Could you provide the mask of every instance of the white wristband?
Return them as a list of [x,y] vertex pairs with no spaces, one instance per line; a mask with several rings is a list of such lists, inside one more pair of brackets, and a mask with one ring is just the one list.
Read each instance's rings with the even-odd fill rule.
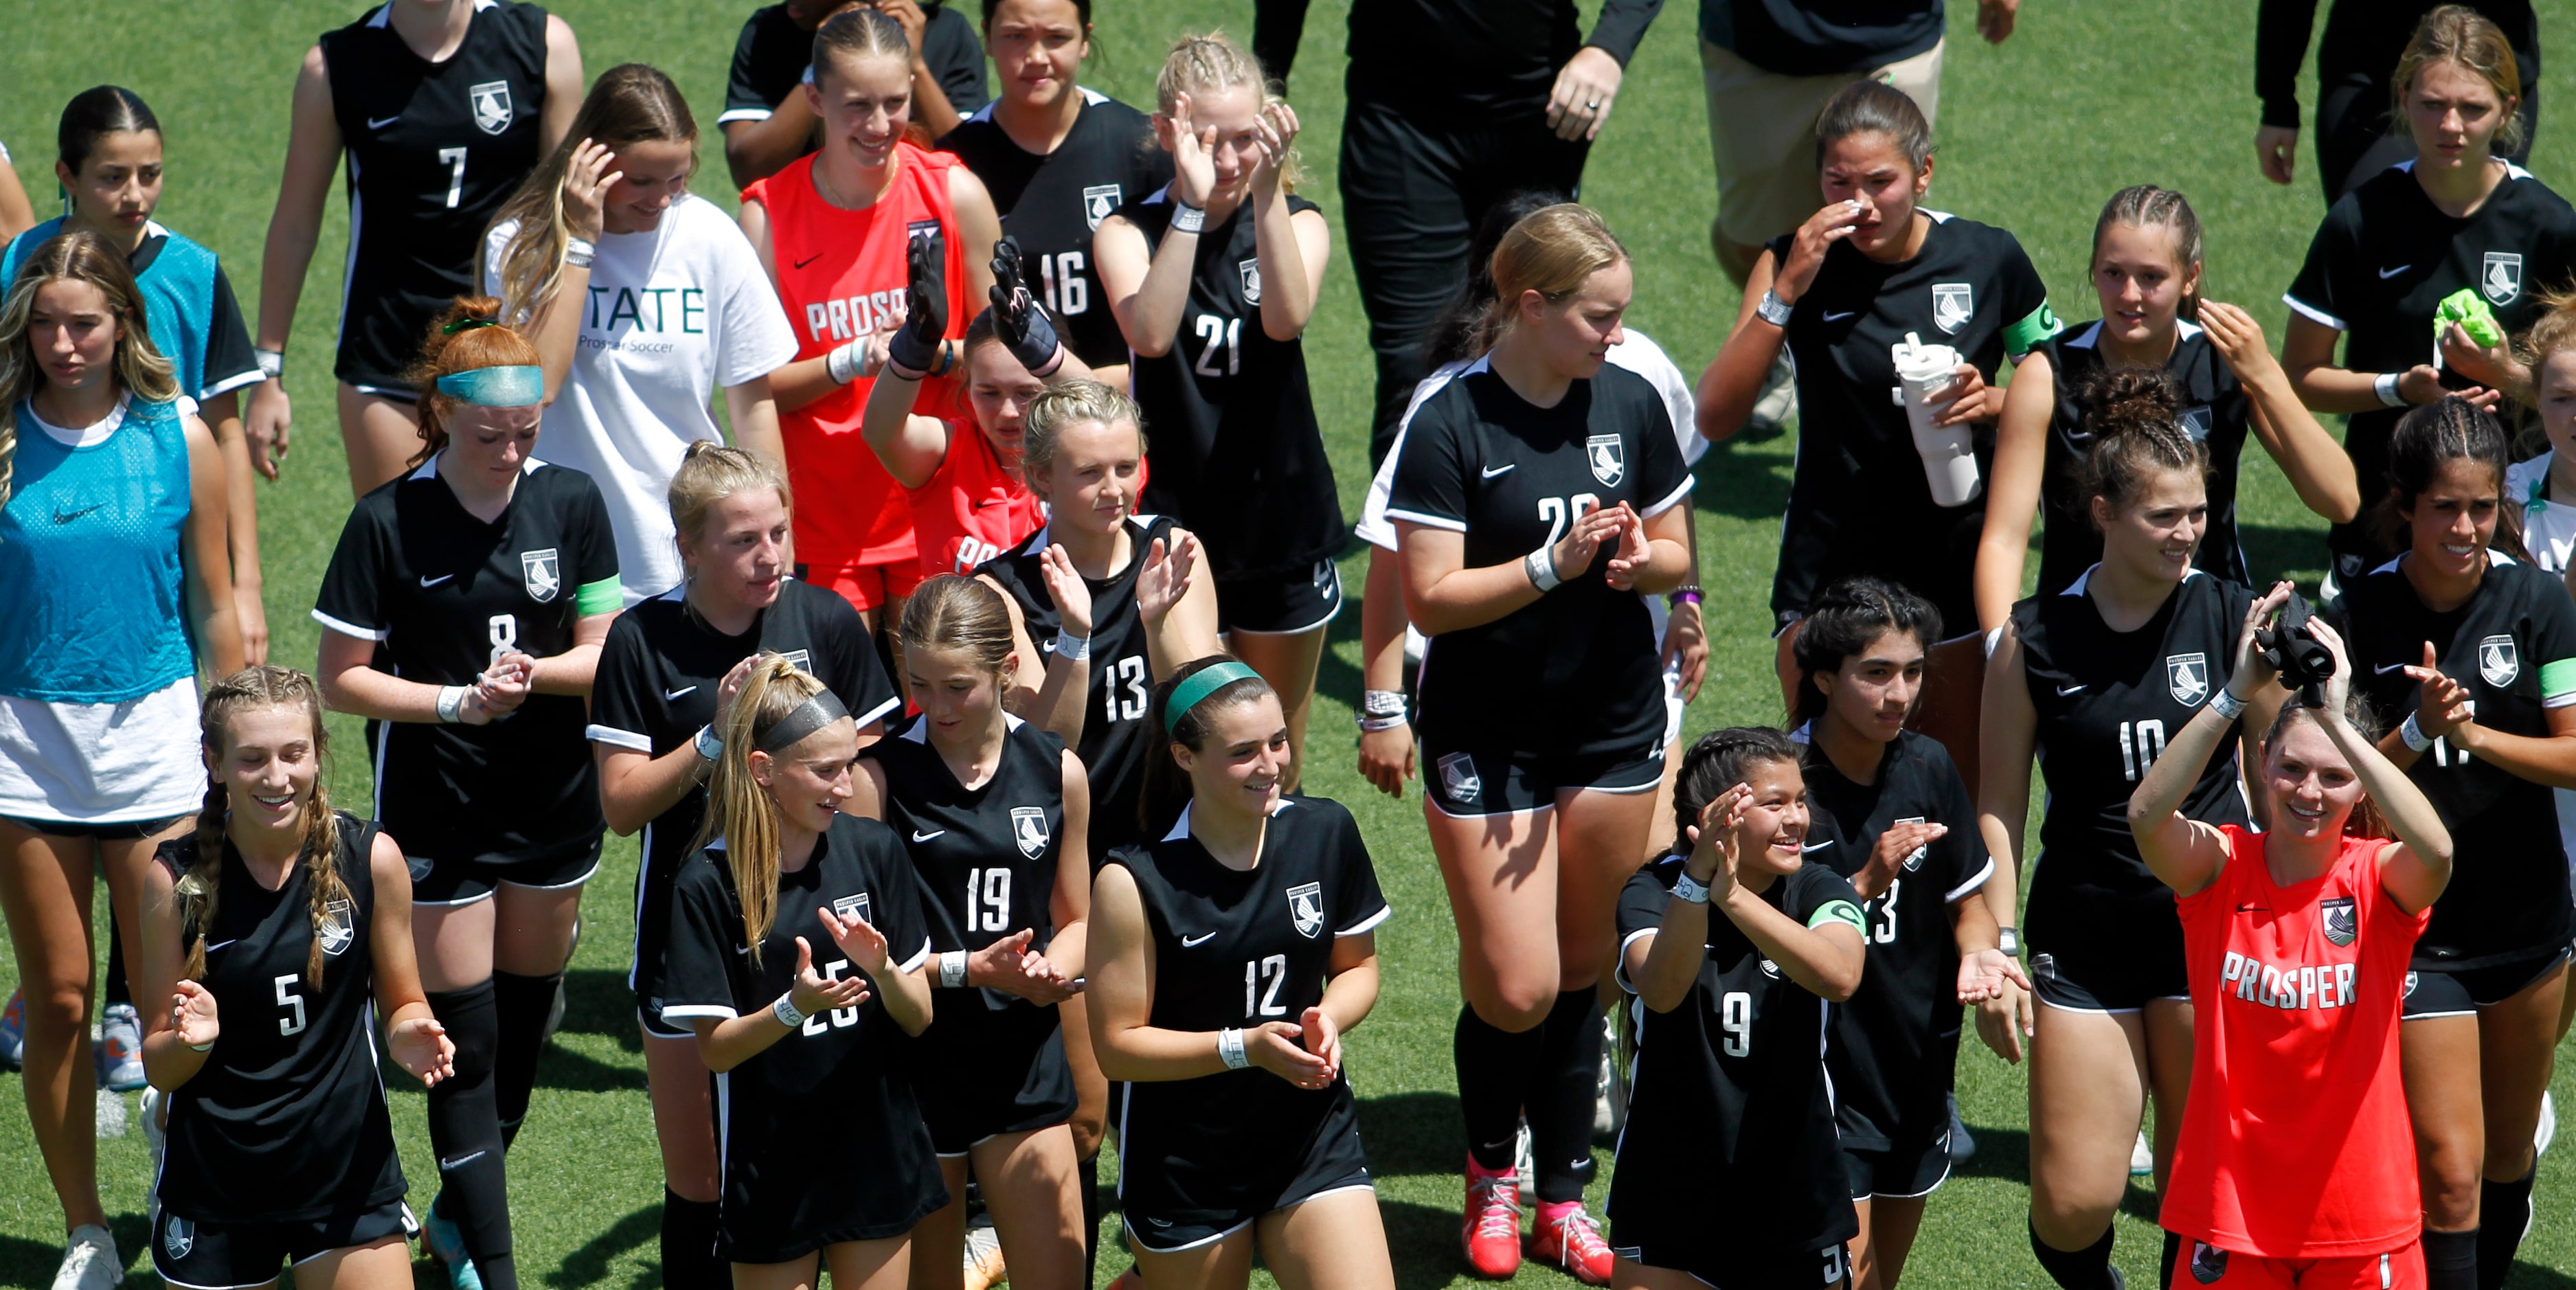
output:
[[2429,749],[2435,741],[2424,734],[2420,726],[2418,714],[2410,713],[2399,729],[2401,739],[2409,749],[2419,754]]
[[210,1051],[215,1045],[215,1041],[210,1040],[202,1044],[192,1044],[186,1045],[193,1051],[201,1053]]
[[1402,690],[1364,689],[1362,711],[1368,717],[1403,716],[1407,710],[1406,696]]
[[798,1009],[793,1002],[792,989],[774,1000],[771,1010],[776,1019],[791,1030],[801,1026],[807,1018],[807,1014]]
[[254,354],[256,365],[266,379],[278,379],[282,377],[283,355],[280,350],[255,349]]
[[1218,1052],[1227,1069],[1243,1069],[1251,1064],[1246,1050],[1243,1032],[1235,1027],[1220,1030],[1218,1038]]
[[438,720],[444,723],[456,723],[461,721],[462,705],[471,688],[466,686],[446,686],[439,689],[435,709]]
[[1078,662],[1088,660],[1090,637],[1074,634],[1068,629],[1060,627],[1053,644],[1053,656]]
[[969,960],[966,951],[945,952],[939,956],[939,968],[938,977],[940,986],[947,988],[964,987],[967,983]]
[[1364,733],[1375,733],[1400,728],[1409,725],[1408,717],[1401,713],[1390,716],[1363,716],[1358,720],[1359,729]]
[[827,376],[836,385],[847,385],[859,375],[858,368],[863,361],[865,340],[855,340],[836,348],[826,355]]
[[1173,213],[1168,226],[1170,232],[1195,234],[1202,231],[1206,222],[1206,212],[1203,207],[1193,206],[1183,201],[1175,200]]
[[2399,390],[2401,373],[2390,372],[2379,375],[2374,382],[2374,393],[2384,406],[2394,408],[2406,406],[2406,400]]
[[588,239],[577,237],[568,237],[564,254],[564,264],[569,267],[590,268],[595,261],[596,244]]
[[2246,710],[2247,702],[2235,696],[2223,685],[2219,690],[2212,695],[2208,703],[2209,709],[2226,720],[2234,721]]
[[1562,579],[1557,572],[1554,564],[1551,546],[1543,545],[1530,552],[1524,559],[1524,569],[1534,588],[1543,594],[1562,584]]
[[722,741],[713,732],[711,726],[703,726],[692,739],[694,749],[698,756],[709,762],[720,760],[723,748]]
[[1708,887],[1693,879],[1685,871],[1677,876],[1671,894],[1673,898],[1689,903],[1704,904],[1709,902],[1711,895]]

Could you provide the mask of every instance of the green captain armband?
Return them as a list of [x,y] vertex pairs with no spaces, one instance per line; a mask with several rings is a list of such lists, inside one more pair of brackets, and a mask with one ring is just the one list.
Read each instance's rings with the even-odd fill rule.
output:
[[612,576],[581,585],[576,591],[575,604],[577,615],[584,617],[616,611],[622,607],[622,585],[619,577]]
[[2459,325],[2472,341],[2482,347],[2491,347],[2503,342],[2505,333],[2488,304],[2476,290],[2465,288],[2444,298],[2438,306],[2434,320],[2435,337],[2437,344],[2444,328],[2453,324]]
[[2024,356],[2039,344],[2056,335],[2063,329],[2063,325],[2044,298],[2040,306],[2023,318],[2006,326],[2002,334],[2007,354],[2014,359]]
[[2539,681],[2543,707],[2558,707],[2576,703],[2576,659],[2562,659],[2544,663],[2539,670]]
[[1810,929],[1815,929],[1825,924],[1839,922],[1847,925],[1856,931],[1866,932],[1866,925],[1860,908],[1849,901],[1836,899],[1819,906],[1808,919],[1806,925]]

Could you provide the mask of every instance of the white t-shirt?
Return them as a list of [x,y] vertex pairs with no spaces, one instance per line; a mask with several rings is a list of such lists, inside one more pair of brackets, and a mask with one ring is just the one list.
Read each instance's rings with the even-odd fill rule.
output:
[[[692,194],[675,201],[651,232],[605,235],[598,240],[573,363],[565,384],[543,417],[537,454],[553,464],[584,472],[597,482],[610,512],[627,606],[678,584],[682,574],[665,491],[689,443],[722,438],[711,402],[717,390],[767,375],[794,358],[797,346],[783,309],[747,238],[719,207]],[[487,238],[484,290],[499,296],[497,266],[516,225],[515,220],[495,228]]]

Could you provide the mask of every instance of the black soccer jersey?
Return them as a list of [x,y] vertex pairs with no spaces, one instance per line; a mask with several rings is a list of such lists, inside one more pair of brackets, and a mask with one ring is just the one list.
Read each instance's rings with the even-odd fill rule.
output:
[[[1091,598],[1093,629],[1089,639],[1090,697],[1076,750],[1088,773],[1091,804],[1088,861],[1095,871],[1113,848],[1139,838],[1137,811],[1150,732],[1148,712],[1153,684],[1145,631],[1135,607],[1135,580],[1153,541],[1169,541],[1175,522],[1167,516],[1135,515],[1126,522],[1133,554],[1126,568],[1106,579],[1085,579]],[[1042,653],[1050,653],[1061,622],[1041,576],[1042,556],[1052,539],[1043,528],[1018,547],[981,565],[976,572],[1000,586],[1018,605],[1028,636]]]
[[[2005,359],[2016,360],[2059,329],[2040,276],[2011,232],[1928,210],[1932,225],[1916,259],[1895,265],[1876,262],[1844,242],[1830,247],[1810,289],[1796,302],[1784,339],[1797,364],[1801,437],[1772,596],[1774,615],[1803,614],[1820,589],[1842,575],[1869,574],[1900,582],[1937,604],[1946,622],[1961,627],[1974,621],[1970,579],[1984,512],[1983,496],[1956,509],[1935,506],[1898,391],[1892,349],[1909,335],[1954,348],[1992,384]],[[1971,426],[1981,477],[1991,477],[1994,426]],[[1776,261],[1785,263],[1791,238],[1783,236],[1768,245]]]
[[[1108,860],[1129,870],[1138,888],[1156,955],[1150,1026],[1178,1031],[1211,1032],[1297,1019],[1323,999],[1337,939],[1370,932],[1390,915],[1356,822],[1341,803],[1291,794],[1270,817],[1257,866],[1246,872],[1220,864],[1191,835],[1188,809],[1159,841],[1123,847]],[[1306,1169],[1314,1145],[1355,1126],[1357,1114],[1346,1071],[1328,1088],[1307,1091],[1266,1070],[1250,1067],[1190,1079],[1129,1083],[1121,1119],[1122,1196],[1143,1198],[1142,1212],[1176,1223],[1231,1220],[1245,1198],[1279,1195]]]
[[[1787,977],[1731,920],[1711,910],[1706,953],[1691,993],[1668,1014],[1637,1007],[1639,1037],[1628,1118],[1620,1137],[1607,1207],[1620,1241],[1690,1251],[1693,1263],[1713,1263],[1755,1252],[1796,1252],[1833,1246],[1858,1234],[1840,1150],[1825,1055],[1829,1005]],[[1773,881],[1760,898],[1804,926],[1861,925],[1859,902],[1849,883],[1822,864],[1810,863]],[[1621,946],[1658,929],[1683,857],[1668,854],[1632,875],[1621,894],[1616,914]]]
[[495,213],[538,163],[545,84],[547,12],[538,5],[510,0],[479,0],[459,50],[443,62],[424,61],[389,25],[390,3],[318,40],[329,78],[333,114],[347,151],[350,245],[336,376],[346,384],[408,392],[403,373],[421,346],[428,322],[455,296],[480,294],[474,272],[482,236]]
[[[824,682],[862,727],[895,714],[901,703],[857,611],[837,595],[789,578],[781,583],[778,601],[742,637],[721,636],[684,603],[685,584],[625,611],[612,625],[595,674],[587,737],[594,742],[659,758],[691,739],[716,716],[718,684],[735,665],[759,651],[778,653]],[[635,954],[628,982],[647,1011],[658,1011],[672,882],[692,851],[704,811],[704,789],[694,789],[644,827],[636,897]]]
[[[1143,497],[1145,509],[1172,515],[1204,542],[1210,574],[1220,581],[1309,573],[1316,563],[1338,557],[1348,536],[1314,410],[1301,340],[1273,341],[1262,328],[1259,307],[1263,287],[1249,200],[1223,223],[1212,223],[1199,234],[1189,300],[1170,349],[1158,359],[1132,356],[1131,387],[1152,436],[1153,471]],[[1167,189],[1133,197],[1117,212],[1142,232],[1150,248],[1160,245],[1174,206]],[[1291,213],[1319,210],[1314,202],[1290,195]]]
[[[375,488],[355,505],[322,580],[313,617],[331,631],[380,643],[376,665],[407,680],[433,685],[469,685],[506,649],[544,659],[570,650],[579,618],[614,611],[622,605],[614,540],[605,503],[589,476],[529,459],[509,506],[489,525],[466,511],[439,475],[435,456],[406,476]],[[414,859],[502,864],[559,860],[599,846],[603,822],[580,696],[532,693],[509,718],[480,726],[415,722],[373,722],[376,810],[384,826]]]
[[[330,905],[322,930],[323,984],[317,990],[306,975],[314,938],[309,867],[298,862],[275,892],[261,886],[226,840],[213,924],[203,929],[208,952],[203,984],[215,997],[222,1030],[203,1068],[170,1095],[167,1143],[156,1188],[159,1204],[192,1221],[218,1223],[292,1222],[362,1211],[400,1199],[407,1189],[396,1151],[373,1038],[372,881],[370,857],[376,826],[343,813],[338,818],[337,872],[348,898]],[[177,876],[198,859],[197,837],[192,833],[163,843],[156,859]],[[197,927],[182,933],[193,944]]]
[[[799,1030],[716,1078],[723,1176],[717,1253],[734,1262],[781,1262],[838,1242],[898,1236],[948,1200],[912,1087],[910,1041],[873,991],[860,1006],[808,1016]],[[675,885],[664,1016],[680,1024],[758,1014],[791,988],[798,958],[797,937],[807,941],[817,974],[831,979],[858,973],[827,934],[818,909],[857,914],[885,935],[890,961],[900,971],[917,971],[931,951],[916,881],[897,835],[879,821],[838,815],[803,867],[778,878],[774,921],[753,960],[723,839],[693,855]]]
[[1886,748],[1873,783],[1863,786],[1844,777],[1820,751],[1811,749],[1803,762],[1810,806],[1834,824],[1824,846],[1811,845],[1807,858],[1849,878],[1867,864],[1883,832],[1900,822],[1946,824],[1949,833],[1908,856],[1887,890],[1863,903],[1867,965],[1858,991],[1834,1016],[1831,1070],[1841,1141],[1850,1149],[1887,1150],[1930,1145],[1944,1133],[1962,1015],[1957,996],[1958,955],[1952,905],[1978,891],[1994,870],[1977,833],[1975,808],[1956,766],[1938,740],[1907,730]]
[[[2102,535],[2092,522],[2088,498],[2081,496],[2080,472],[2095,442],[2076,396],[2087,379],[2107,366],[2097,343],[2101,322],[2065,331],[2036,347],[2049,358],[2058,397],[2047,428],[2041,494],[2044,520],[2037,592],[2044,596],[2064,589],[2102,558]],[[2240,457],[2251,421],[2250,400],[2201,327],[2177,320],[2177,343],[2163,367],[2184,389],[2183,426],[2208,452],[2210,471],[2207,481],[2208,523],[2194,556],[2194,566],[2225,581],[2251,585],[2237,533],[2235,506]]]
[[[2576,209],[2528,172],[2513,166],[2480,208],[2466,219],[2453,219],[2436,208],[2414,176],[2411,161],[2368,178],[2334,203],[2311,242],[2305,261],[2284,299],[2298,314],[2346,334],[2341,366],[2356,372],[2403,372],[2417,364],[2440,364],[2433,322],[2440,300],[2462,289],[2477,289],[2508,334],[2520,334],[2539,316],[2541,293],[2566,288],[2576,274]],[[2385,485],[2388,441],[2404,409],[2376,409],[2350,415],[2345,441],[2366,497]],[[2359,523],[2332,527],[2328,543],[2335,553],[2375,562],[2387,554]],[[2446,374],[2446,385],[2468,384]]]
[[[1594,379],[1574,381],[1552,409],[1531,406],[1480,358],[1413,403],[1401,430],[1403,440],[1388,499],[1388,518],[1464,533],[1466,568],[1507,564],[1562,536],[1569,524],[1591,510],[1624,502],[1644,517],[1687,503],[1693,480],[1676,444],[1667,404],[1650,381],[1609,364]],[[1614,552],[1606,543],[1589,570],[1492,623],[1436,636],[1426,653],[1419,681],[1420,724],[1449,745],[1587,756],[1660,748],[1666,715],[1657,635],[1641,598],[1611,589],[1602,573]]]
[[[2089,572],[2064,591],[2022,600],[2012,610],[2035,719],[2035,744],[2048,791],[2025,917],[2031,948],[2104,944],[2179,965],[2184,947],[2171,891],[2146,868],[2126,819],[2126,807],[2142,775],[2226,678],[2252,592],[2196,570],[2186,575],[2148,623],[2128,633],[2110,630],[2086,590]],[[2234,757],[2213,755],[2185,799],[2181,814],[2211,824],[2247,824],[2248,816]]]
[[[2395,559],[2347,586],[2342,611],[2356,689],[2392,724],[2416,709],[2420,688],[2401,668],[2421,664],[2423,645],[2431,642],[2443,671],[2470,687],[2481,727],[2532,738],[2549,736],[2547,710],[2576,702],[2576,608],[2559,577],[2490,549],[2488,572],[2468,602],[2444,614],[2427,611]],[[2460,969],[2558,949],[2576,932],[2553,791],[2458,749],[2445,737],[2416,759],[2409,772],[2451,831],[2458,863],[2414,954],[2421,965]]]
[[899,734],[872,746],[864,755],[877,761],[886,776],[885,820],[905,841],[923,890],[924,915],[935,951],[980,950],[1023,929],[1035,929],[1031,948],[1044,950],[1054,932],[1050,900],[1055,887],[1063,811],[1063,743],[1057,735],[1007,714],[1003,751],[991,779],[977,788],[966,789],[927,740],[927,717],[916,719]]
[[[815,31],[798,26],[781,3],[756,9],[745,22],[732,57],[720,125],[739,120],[766,120],[789,93],[797,92],[810,67]],[[987,102],[984,52],[971,19],[939,0],[919,0],[925,20],[921,55],[954,110],[962,114],[973,113]]]
[[1084,104],[1071,130],[1051,154],[1032,154],[1021,149],[994,119],[988,104],[939,141],[939,146],[960,156],[987,188],[1002,217],[1002,229],[1020,245],[1048,308],[1061,320],[1064,341],[1072,353],[1093,367],[1128,363],[1130,355],[1092,264],[1091,240],[1100,222],[1131,199],[1163,189],[1174,177],[1170,155],[1154,144],[1149,117],[1137,109],[1088,89],[1078,89]]

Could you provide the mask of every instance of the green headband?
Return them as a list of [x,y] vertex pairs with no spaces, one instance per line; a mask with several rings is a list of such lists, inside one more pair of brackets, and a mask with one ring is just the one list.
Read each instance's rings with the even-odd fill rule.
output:
[[523,407],[537,405],[543,401],[542,369],[531,364],[470,369],[438,377],[435,382],[436,391],[468,404],[496,407]]
[[1165,712],[1167,732],[1175,730],[1184,716],[1216,690],[1236,681],[1259,678],[1259,673],[1247,664],[1234,660],[1226,660],[1196,671],[1176,685],[1166,702]]

